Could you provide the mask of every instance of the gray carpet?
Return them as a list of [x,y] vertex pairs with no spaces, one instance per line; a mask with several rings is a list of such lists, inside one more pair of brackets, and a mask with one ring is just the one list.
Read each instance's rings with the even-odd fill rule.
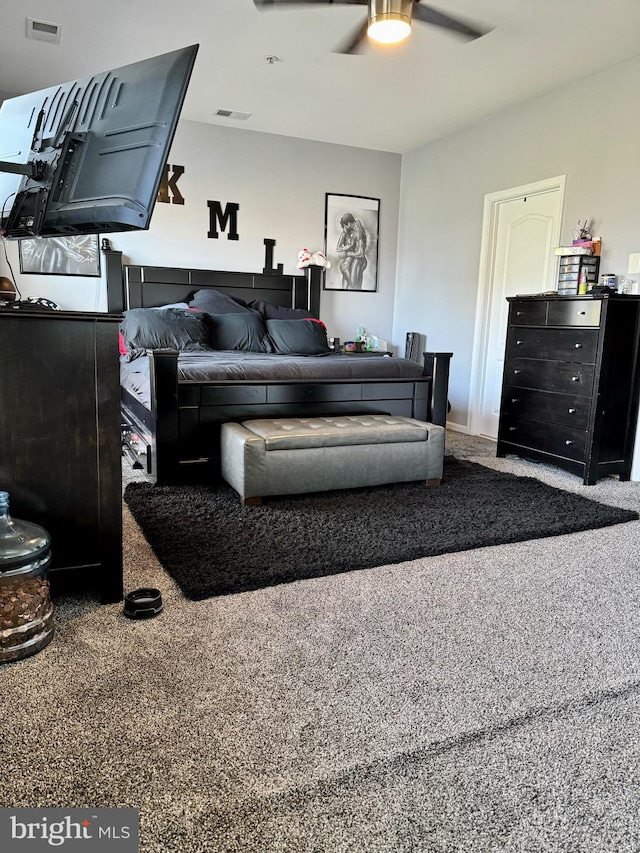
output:
[[[101,606],[89,598],[66,598],[56,602],[56,638],[36,657],[0,669],[1,719],[0,805],[131,805],[141,809],[141,850],[155,853],[216,851],[514,851],[620,852],[640,850],[640,767],[639,522],[545,539],[492,547],[304,581],[197,602],[186,601],[159,566],[125,508],[126,586],[160,585],[166,602],[164,614],[143,624],[125,620],[118,605]],[[573,476],[516,459],[493,459],[491,443],[449,434],[448,452],[636,511],[640,508],[640,485],[607,480],[587,489]]]

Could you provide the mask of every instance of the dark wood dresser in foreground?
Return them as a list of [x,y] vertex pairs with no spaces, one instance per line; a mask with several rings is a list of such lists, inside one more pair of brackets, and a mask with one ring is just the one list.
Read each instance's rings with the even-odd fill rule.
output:
[[497,449],[497,457],[513,454],[552,464],[581,476],[585,485],[592,485],[603,476],[618,475],[622,481],[630,478],[639,401],[639,379],[640,296],[612,294],[602,295],[509,297],[509,314]]
[[122,517],[119,394],[118,328],[119,316],[95,313],[0,309],[0,489],[10,492],[10,514],[42,525],[52,536],[52,566],[50,575],[52,588],[96,590],[104,603],[122,599]]

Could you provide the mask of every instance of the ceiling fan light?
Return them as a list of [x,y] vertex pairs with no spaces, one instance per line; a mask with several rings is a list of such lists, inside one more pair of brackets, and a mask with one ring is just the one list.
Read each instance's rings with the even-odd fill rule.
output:
[[367,32],[370,38],[380,43],[391,44],[399,42],[408,37],[411,31],[411,23],[410,18],[401,14],[392,12],[380,14],[371,19]]

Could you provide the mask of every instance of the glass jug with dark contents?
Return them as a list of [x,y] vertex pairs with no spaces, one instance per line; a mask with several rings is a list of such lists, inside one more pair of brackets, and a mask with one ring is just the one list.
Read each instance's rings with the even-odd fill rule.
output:
[[34,654],[47,646],[53,636],[53,608],[51,603],[47,573],[51,560],[50,537],[45,529],[34,523],[11,517],[9,509],[9,492],[0,491],[0,663],[15,661]]

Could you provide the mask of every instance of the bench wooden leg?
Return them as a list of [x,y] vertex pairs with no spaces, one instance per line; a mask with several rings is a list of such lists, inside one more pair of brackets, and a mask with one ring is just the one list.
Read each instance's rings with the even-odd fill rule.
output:
[[441,479],[428,479],[424,482],[426,482],[426,486],[431,487],[436,487],[441,485]]
[[250,497],[248,498],[241,498],[241,502],[243,506],[260,506],[262,503],[262,497]]

